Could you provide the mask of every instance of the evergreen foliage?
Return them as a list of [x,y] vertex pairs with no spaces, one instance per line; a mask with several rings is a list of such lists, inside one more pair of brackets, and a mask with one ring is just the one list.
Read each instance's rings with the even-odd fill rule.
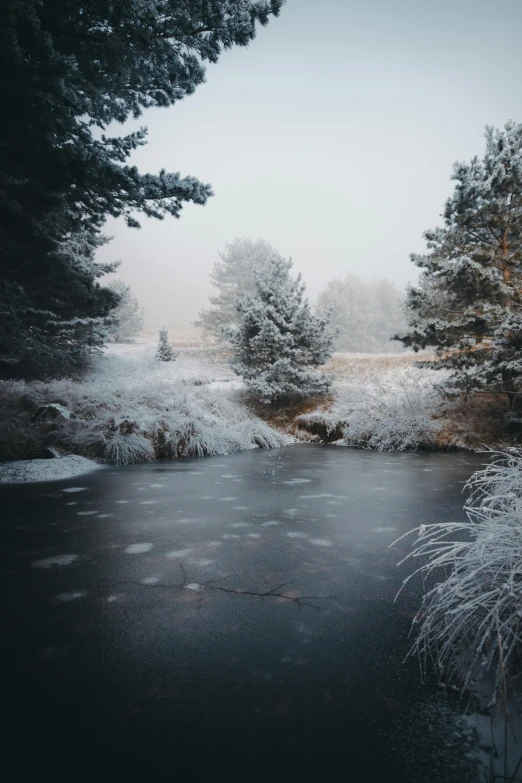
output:
[[119,297],[118,304],[111,313],[113,321],[108,330],[108,338],[111,342],[120,343],[125,343],[132,342],[134,338],[138,336],[142,330],[144,319],[144,313],[136,297],[132,294],[131,287],[120,280],[114,280],[106,286]]
[[199,314],[199,320],[195,322],[195,326],[202,328],[205,333],[219,339],[223,336],[222,327],[232,327],[238,324],[239,317],[236,305],[237,298],[242,298],[255,290],[254,273],[262,271],[273,256],[279,256],[277,252],[269,243],[262,239],[252,240],[243,237],[234,239],[232,243],[226,245],[225,251],[219,253],[220,260],[215,262],[211,274],[211,283],[218,293],[208,299],[212,307],[202,310]]
[[69,368],[80,365],[88,353],[98,349],[105,343],[111,322],[111,312],[118,302],[117,294],[97,283],[98,278],[115,270],[119,264],[102,264],[94,262],[96,249],[108,240],[97,232],[83,231],[58,244],[54,251],[44,255],[39,264],[28,266],[24,275],[19,275],[16,282],[8,279],[1,280],[0,303],[0,373],[7,377],[45,375],[63,372]]
[[318,297],[317,312],[324,315],[329,315],[332,325],[337,328],[338,334],[335,343],[336,350],[348,352],[380,353],[385,352],[396,352],[401,349],[393,341],[392,335],[406,327],[406,323],[403,311],[403,296],[393,283],[385,279],[378,279],[367,283],[355,275],[349,274],[342,279],[336,278],[332,279]]
[[170,362],[175,360],[177,355],[174,349],[168,341],[168,332],[163,327],[159,333],[159,340],[156,355],[157,361]]
[[419,284],[409,288],[406,302],[409,318],[409,330],[396,338],[416,350],[434,346],[437,350],[436,362],[423,362],[424,366],[452,369],[450,387],[469,390],[486,388],[507,395],[511,410],[521,410],[522,344],[522,125],[510,121],[501,129],[486,128],[486,149],[483,159],[473,158],[470,163],[455,163],[452,177],[457,183],[453,194],[446,203],[444,214],[445,227],[425,232],[429,253],[425,255],[411,255],[412,260],[422,271]]
[[[36,323],[25,324],[30,308],[53,310],[54,291],[38,292],[31,279],[45,277],[41,269],[52,269],[51,277],[58,279],[60,266],[56,259],[64,243],[86,231],[99,231],[106,217],[123,216],[129,226],[139,227],[135,212],[162,219],[167,214],[178,217],[185,201],[203,205],[212,193],[210,187],[191,176],[182,177],[176,172],[142,173],[126,162],[132,152],[146,142],[146,128],[121,136],[105,135],[109,124],[139,117],[145,108],[170,106],[193,92],[205,79],[204,62],[216,63],[222,51],[235,45],[246,46],[255,37],[257,24],[266,25],[271,15],[277,15],[284,0],[128,0],[91,0],[5,0],[0,7],[0,70],[5,76],[2,82],[0,130],[0,279],[9,296],[12,318],[24,323],[21,329],[36,332]],[[43,346],[48,342],[45,330],[38,337]],[[86,300],[81,299],[74,305],[85,311]],[[81,279],[67,291],[84,288]],[[94,307],[89,317],[98,318],[100,307]],[[9,352],[14,344],[10,339],[1,352]]]
[[332,378],[309,371],[327,362],[331,354],[334,334],[328,325],[328,319],[312,314],[308,301],[303,298],[305,287],[300,276],[295,280],[290,276],[291,260],[287,261],[274,254],[264,269],[254,274],[255,290],[235,304],[240,317],[239,327],[224,329],[224,334],[235,350],[231,365],[237,375],[241,375],[251,392],[263,402],[268,403],[291,395],[327,391]]

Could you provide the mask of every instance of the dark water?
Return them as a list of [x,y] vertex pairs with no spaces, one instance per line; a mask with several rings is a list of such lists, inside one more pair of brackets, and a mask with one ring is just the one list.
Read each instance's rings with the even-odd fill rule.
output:
[[[411,617],[418,605],[418,585],[408,589],[394,605],[393,598],[408,569],[395,565],[409,546],[388,547],[395,538],[415,525],[462,517],[463,483],[485,458],[459,454],[380,454],[333,447],[300,446],[201,460],[179,460],[102,471],[66,481],[3,487],[1,561],[6,576],[4,642],[5,760],[10,754],[17,764],[17,779],[43,773],[55,780],[99,779],[200,781],[306,780],[420,783],[475,783],[479,778],[472,759],[473,742],[456,716],[462,707],[434,684],[421,684],[416,661],[404,663]],[[46,558],[73,554],[76,558],[53,565]],[[80,492],[63,492],[70,487],[86,488]]]

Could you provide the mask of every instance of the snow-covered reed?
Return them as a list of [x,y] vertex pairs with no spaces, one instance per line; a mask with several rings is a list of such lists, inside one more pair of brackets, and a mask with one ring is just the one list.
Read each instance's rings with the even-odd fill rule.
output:
[[412,628],[415,639],[410,654],[419,655],[424,667],[429,660],[434,661],[441,674],[460,681],[465,686],[480,672],[492,672],[494,681],[494,701],[500,697],[505,701],[506,684],[519,667],[522,637],[522,451],[513,449],[503,452],[492,452],[494,458],[485,468],[475,473],[465,487],[471,491],[464,508],[468,519],[463,521],[422,525],[413,532],[417,534],[412,550],[401,563],[411,559],[423,561],[421,566],[405,580],[405,585],[416,573],[421,575],[427,588]]

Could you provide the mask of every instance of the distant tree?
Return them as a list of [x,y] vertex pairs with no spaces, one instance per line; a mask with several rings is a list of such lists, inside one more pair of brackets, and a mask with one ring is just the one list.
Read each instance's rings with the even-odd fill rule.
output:
[[244,237],[235,239],[225,246],[225,252],[219,252],[220,260],[214,262],[211,274],[211,284],[218,292],[209,298],[211,307],[203,310],[199,313],[199,320],[195,322],[195,326],[202,328],[205,333],[219,339],[223,337],[222,328],[235,326],[239,321],[239,316],[236,304],[238,298],[242,298],[255,290],[254,273],[262,271],[274,256],[281,258],[277,252],[269,243],[262,239],[252,240]]
[[106,341],[111,322],[111,315],[118,302],[117,294],[97,282],[100,277],[115,270],[119,263],[101,264],[95,261],[96,250],[108,240],[97,232],[85,230],[60,243],[53,252],[47,253],[39,263],[26,267],[24,275],[19,275],[16,283],[7,279],[0,280],[0,374],[9,377],[18,377],[59,374],[82,363],[88,354],[101,348]]
[[391,338],[397,331],[406,326],[403,311],[403,298],[400,292],[390,281],[383,279],[366,282],[355,275],[349,274],[342,279],[338,278],[332,279],[318,297],[316,312],[325,315],[329,313],[331,322],[339,331],[334,345],[339,351],[372,353],[381,352],[396,352],[398,348]]
[[[157,174],[141,173],[127,162],[133,151],[147,142],[145,127],[124,136],[108,136],[104,133],[111,123],[139,117],[145,108],[170,106],[192,93],[205,79],[204,61],[216,63],[224,49],[247,45],[255,38],[257,25],[266,25],[272,15],[277,16],[284,0],[114,0],[110,2],[71,0],[5,0],[0,5],[0,56],[2,120],[0,124],[0,281],[9,292],[11,310],[20,301],[13,291],[23,292],[24,309],[13,316],[25,322],[30,307],[52,309],[52,292],[48,302],[27,283],[38,266],[49,268],[63,243],[87,230],[99,231],[107,216],[123,216],[129,226],[139,227],[136,212],[161,219],[166,213],[178,217],[185,202],[204,204],[212,194],[211,188],[194,177],[161,171]],[[45,345],[48,332],[43,331],[38,338]],[[85,302],[78,300],[75,304],[81,309]]]
[[290,275],[291,263],[274,254],[262,272],[254,274],[255,290],[236,304],[240,320],[237,328],[224,328],[225,335],[235,349],[231,363],[236,374],[241,375],[251,392],[266,404],[289,395],[327,391],[331,381],[330,377],[309,371],[324,364],[331,355],[333,334],[326,319],[312,314],[308,301],[303,298],[305,287],[300,276],[294,280]]
[[445,226],[424,233],[430,253],[423,255],[412,255],[411,259],[422,271],[419,284],[409,289],[406,302],[410,329],[396,338],[415,350],[433,346],[437,352],[436,360],[422,364],[436,369],[447,368],[452,371],[448,386],[459,389],[488,389],[506,394],[511,409],[522,410],[522,125],[509,121],[502,130],[486,127],[486,149],[483,159],[473,158],[470,163],[455,163],[452,177],[456,182],[455,191],[446,203],[444,213]]
[[172,345],[168,341],[168,332],[163,327],[159,333],[159,340],[156,355],[157,361],[168,362],[173,361],[178,357]]
[[107,287],[117,295],[119,299],[118,303],[111,314],[113,321],[108,330],[108,338],[111,342],[120,343],[125,343],[132,342],[141,332],[143,328],[144,316],[143,308],[141,308],[137,299],[132,293],[131,287],[118,279],[110,282]]

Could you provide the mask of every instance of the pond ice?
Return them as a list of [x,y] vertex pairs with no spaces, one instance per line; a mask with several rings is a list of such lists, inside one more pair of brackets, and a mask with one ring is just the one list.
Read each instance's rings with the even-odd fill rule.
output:
[[380,533],[392,532],[396,532],[397,528],[390,526],[386,526],[388,527],[378,527],[374,529],[373,528],[373,532]]
[[284,534],[288,537],[293,538],[308,538],[308,534],[307,534],[303,532],[295,531],[291,531]]
[[69,565],[73,562],[78,559],[78,555],[74,554],[65,554],[51,557],[36,561],[32,563],[32,567],[48,568],[55,566],[62,566]]
[[125,553],[132,554],[139,554],[144,553],[151,550],[154,544],[151,543],[139,543],[133,544],[128,546],[124,551]]

